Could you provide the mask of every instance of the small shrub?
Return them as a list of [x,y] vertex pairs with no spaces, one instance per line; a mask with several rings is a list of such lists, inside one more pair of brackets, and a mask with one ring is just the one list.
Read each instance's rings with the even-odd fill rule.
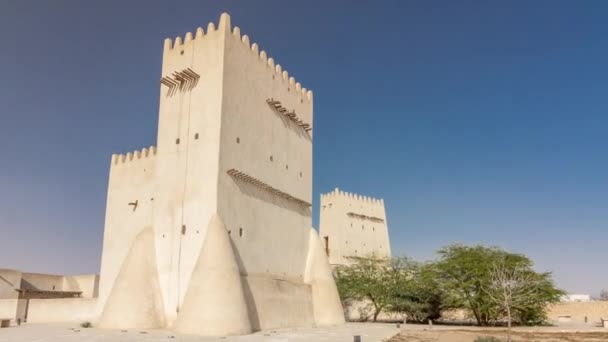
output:
[[86,322],[81,323],[80,326],[83,328],[91,328],[93,326],[91,322],[86,321]]
[[476,342],[502,342],[502,340],[498,338],[489,336],[479,336],[473,341]]

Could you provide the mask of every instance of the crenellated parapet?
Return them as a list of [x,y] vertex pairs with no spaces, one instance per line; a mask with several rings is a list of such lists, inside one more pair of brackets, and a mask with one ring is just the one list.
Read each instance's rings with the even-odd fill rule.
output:
[[341,199],[351,202],[356,202],[375,205],[382,206],[384,205],[384,200],[367,196],[365,196],[354,193],[347,192],[339,189],[340,188],[335,188],[333,191],[325,194],[321,194],[321,203],[332,200]]
[[225,32],[230,33],[231,28],[230,21],[230,17],[227,13],[223,13],[220,17],[220,20],[217,29],[214,22],[208,23],[206,32],[202,27],[198,27],[195,32],[195,35],[191,32],[187,32],[183,38],[179,36],[173,40],[170,38],[166,38],[164,41],[164,52],[166,53],[175,50],[180,50],[184,47],[194,42],[204,40],[208,36],[213,35],[219,32]]
[[[268,56],[266,52],[259,49],[258,43],[250,43],[250,39],[248,35],[241,35],[239,27],[235,27],[232,31],[233,36],[244,44],[246,48],[250,49],[253,57],[256,58],[267,67],[268,71],[272,74],[274,79],[281,80],[288,89],[288,91],[294,91],[295,94],[303,100],[312,101],[313,97],[312,91],[307,89],[300,84],[294,77],[290,76],[288,71],[283,69],[281,65],[275,62],[273,58]],[[222,14],[223,16],[228,14]]]
[[155,156],[157,152],[156,146],[151,146],[148,148],[143,148],[142,150],[138,150],[124,154],[113,154],[112,157],[111,165],[116,165],[125,164],[142,159],[150,158]]
[[229,14],[222,13],[217,28],[214,22],[208,23],[206,33],[202,27],[198,27],[195,34],[188,32],[183,38],[178,36],[174,39],[166,38],[164,42],[164,53],[169,53],[176,50],[181,51],[185,47],[198,41],[204,40],[208,36],[213,35],[219,32],[222,32],[240,41],[251,53],[252,58],[256,59],[265,66],[269,73],[273,78],[282,82],[289,92],[293,92],[300,100],[313,101],[313,92],[304,87],[279,64],[263,50],[260,50],[259,46],[256,42],[251,43],[248,35],[241,35],[240,27],[231,28],[231,22]]

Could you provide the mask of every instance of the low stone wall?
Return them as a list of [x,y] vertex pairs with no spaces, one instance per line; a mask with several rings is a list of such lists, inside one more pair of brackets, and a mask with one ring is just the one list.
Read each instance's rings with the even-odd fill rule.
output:
[[[601,319],[608,319],[608,301],[591,301],[589,302],[566,302],[550,305],[547,309],[547,315],[549,322],[555,324],[571,322],[574,323],[584,323],[587,316],[588,324],[593,324],[601,321]],[[371,302],[364,301],[362,302],[352,302],[349,306],[345,306],[345,316],[348,321],[354,321],[371,320],[373,316],[373,307]],[[469,321],[474,324],[475,322],[474,318],[467,314],[467,310],[453,310],[442,312],[442,321]],[[383,321],[394,321],[399,319],[398,315],[383,312],[379,315],[378,320]]]
[[29,300],[21,299],[0,299],[0,319],[10,319],[12,320],[21,319],[21,321],[25,321],[26,316],[27,302]]
[[18,299],[0,299],[0,319],[15,319],[17,314],[18,303]]
[[588,302],[569,302],[559,303],[548,307],[547,314],[551,323],[569,322],[584,323],[585,315],[588,319],[588,323],[599,322],[601,318],[608,319],[608,301],[592,301]]
[[95,321],[96,299],[82,298],[62,298],[60,299],[30,299],[28,314],[28,323],[46,323],[69,322],[74,322]]
[[[570,322],[575,323],[585,323],[585,315],[588,319],[588,324],[599,323],[601,318],[608,319],[608,301],[591,301],[589,302],[564,302],[548,306],[546,310],[548,322],[554,324],[566,323]],[[474,317],[465,310],[453,310],[442,313],[442,319],[448,321],[469,321],[473,323],[475,322]]]

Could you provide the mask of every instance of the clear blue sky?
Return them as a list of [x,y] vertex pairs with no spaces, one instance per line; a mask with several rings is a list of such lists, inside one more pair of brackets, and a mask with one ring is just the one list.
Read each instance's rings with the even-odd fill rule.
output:
[[163,38],[181,36],[219,18],[221,11],[228,11],[239,27],[315,94],[314,181],[315,222],[319,193],[339,188],[385,199],[394,254],[430,259],[438,248],[454,241],[491,244],[532,256],[539,270],[553,270],[559,285],[567,290],[594,294],[608,287],[608,33],[608,1],[390,1],[368,2],[342,1],[19,1],[3,0],[0,9],[0,266],[40,272],[93,273],[99,269],[110,155],[155,144],[161,57]]

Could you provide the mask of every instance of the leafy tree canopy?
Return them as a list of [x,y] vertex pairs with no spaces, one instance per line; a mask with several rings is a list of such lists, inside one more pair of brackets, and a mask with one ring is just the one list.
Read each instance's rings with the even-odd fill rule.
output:
[[[464,309],[471,312],[479,325],[489,325],[505,320],[519,324],[534,325],[543,323],[546,319],[545,311],[547,304],[558,302],[564,293],[555,287],[550,273],[538,273],[534,271],[532,262],[527,256],[509,252],[497,247],[456,245],[446,246],[438,251],[439,259],[433,262],[421,263],[407,258],[379,259],[373,257],[355,258],[352,265],[338,268],[335,273],[337,286],[343,301],[347,306],[352,302],[371,302],[374,322],[382,311],[406,314],[408,319],[420,322],[439,318],[443,309]],[[509,288],[512,284],[508,281],[497,288],[496,273],[497,266],[505,274],[512,275],[516,274],[518,279],[526,279],[524,290],[517,290],[517,299],[504,300],[504,296],[497,295],[496,289]]]
[[515,310],[515,318],[521,324],[540,324],[546,319],[544,310],[547,304],[557,302],[564,293],[554,286],[550,273],[538,273],[533,270],[533,263],[526,255],[511,253],[496,247],[451,245],[441,249],[439,253],[440,259],[437,263],[441,283],[445,286],[446,296],[443,307],[462,308],[470,310],[479,325],[487,325],[495,322],[504,316],[501,307],[484,289],[491,287],[493,269],[498,265],[508,270],[518,270],[527,274],[536,279],[528,299]]

